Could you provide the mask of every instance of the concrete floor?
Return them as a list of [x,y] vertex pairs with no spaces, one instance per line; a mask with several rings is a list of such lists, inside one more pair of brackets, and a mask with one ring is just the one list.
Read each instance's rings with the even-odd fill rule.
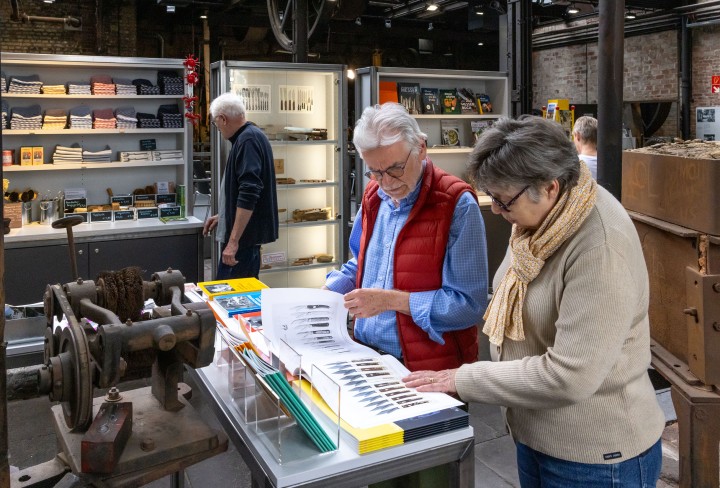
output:
[[[469,410],[475,434],[475,487],[498,488],[518,487],[514,444],[505,427],[500,407],[477,404],[471,404]],[[56,441],[49,401],[46,397],[36,399],[10,402],[8,406],[9,462],[13,469],[23,469],[52,459],[56,453]],[[252,488],[247,468],[232,443],[226,452],[189,467],[184,474],[185,486],[203,488],[214,485],[242,488]],[[657,390],[658,399],[666,414],[668,425],[663,436],[663,469],[658,488],[678,487],[678,430],[668,388]],[[220,431],[220,426],[209,407],[199,393],[192,397],[191,403],[206,423]],[[146,485],[152,488],[168,488],[172,486],[172,479],[167,477]],[[141,380],[123,387],[127,389],[148,386],[147,380]],[[205,267],[208,280],[212,273],[208,262]],[[489,349],[481,343],[481,351]]]

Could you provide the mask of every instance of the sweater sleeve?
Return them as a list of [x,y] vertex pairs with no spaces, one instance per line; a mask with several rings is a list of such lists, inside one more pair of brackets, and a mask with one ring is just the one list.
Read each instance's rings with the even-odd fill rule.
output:
[[251,136],[248,137],[239,145],[237,155],[237,162],[235,175],[238,190],[238,194],[236,202],[236,207],[250,210],[254,210],[263,189],[263,181],[262,174],[263,158],[260,146],[255,138]]
[[532,409],[555,408],[580,402],[594,394],[615,367],[622,368],[620,362],[634,359],[621,354],[626,342],[632,340],[629,333],[631,326],[643,319],[643,303],[647,298],[621,253],[604,244],[585,251],[572,262],[569,258],[564,273],[553,279],[554,290],[539,300],[526,300],[523,315],[526,331],[537,320],[551,320],[556,313],[554,341],[543,354],[495,363],[485,361],[462,366],[456,376],[456,387],[462,400]]

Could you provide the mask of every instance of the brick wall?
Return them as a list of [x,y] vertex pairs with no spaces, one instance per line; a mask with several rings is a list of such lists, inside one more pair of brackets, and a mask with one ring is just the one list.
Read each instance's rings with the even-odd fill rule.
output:
[[720,106],[720,94],[711,92],[711,75],[720,75],[720,26],[697,28],[692,30],[693,47],[692,66],[693,74],[692,87],[691,120],[691,132],[695,135],[695,107]]
[[[626,38],[624,42],[624,80],[623,97],[626,102],[679,101],[679,77],[677,32],[669,31],[649,35]],[[576,104],[596,104],[598,91],[598,46],[596,42],[583,45],[579,45],[538,51],[533,52],[533,108],[539,108],[547,103],[547,99],[566,98]],[[660,136],[678,136],[678,113],[676,103],[662,128],[653,135]]]

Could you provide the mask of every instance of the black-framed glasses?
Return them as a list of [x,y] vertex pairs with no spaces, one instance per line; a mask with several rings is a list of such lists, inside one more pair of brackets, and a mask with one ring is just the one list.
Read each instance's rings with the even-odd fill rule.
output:
[[210,124],[216,128],[218,128],[216,121],[218,117],[223,116],[224,118],[224,115],[223,114],[219,114],[217,115],[212,117],[210,122],[212,123]]
[[380,182],[385,174],[391,177],[396,178],[400,178],[404,174],[404,170],[407,164],[413,149],[411,149],[406,158],[404,163],[395,164],[385,170],[370,170],[365,172],[364,175],[368,178]]
[[498,206],[502,210],[506,212],[510,212],[511,211],[509,207],[516,202],[519,197],[531,186],[527,185],[506,203],[502,202],[496,198],[489,192],[487,190],[483,190],[490,198],[492,202]]

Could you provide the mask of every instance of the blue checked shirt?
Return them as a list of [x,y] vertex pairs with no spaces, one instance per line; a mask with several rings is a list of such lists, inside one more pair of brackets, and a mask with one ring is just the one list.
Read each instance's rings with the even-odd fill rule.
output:
[[[464,193],[459,199],[453,215],[442,274],[442,288],[423,292],[411,292],[410,297],[410,309],[413,321],[426,332],[433,341],[444,345],[442,334],[447,331],[460,330],[480,322],[487,303],[487,287],[488,279],[486,245],[484,223],[477,202],[470,193]],[[422,185],[418,184],[416,188],[395,207],[390,197],[379,188],[378,196],[382,199],[374,229],[366,254],[362,288],[394,289],[393,276],[395,245],[397,237],[404,225],[419,194]],[[402,354],[397,328],[395,311],[386,311],[374,317],[356,319],[354,331],[355,337],[362,342],[401,358]],[[362,209],[359,209],[350,236],[349,246],[353,257],[339,269],[328,274],[326,284],[330,290],[344,294],[356,288],[357,262],[362,231]]]

